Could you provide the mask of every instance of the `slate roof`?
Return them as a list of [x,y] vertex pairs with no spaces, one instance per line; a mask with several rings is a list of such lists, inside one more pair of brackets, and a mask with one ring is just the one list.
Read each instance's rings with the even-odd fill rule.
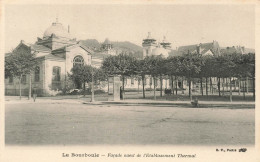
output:
[[31,44],[30,46],[32,50],[38,51],[41,52],[51,52],[51,49],[44,46],[43,45]]
[[218,42],[214,41],[213,42],[207,43],[202,43],[198,45],[199,44],[185,46],[181,46],[179,47],[177,53],[176,51],[171,54],[172,56],[173,54],[174,53],[176,54],[174,55],[178,55],[190,53],[197,53],[198,49],[198,47],[199,45],[201,49],[201,53],[202,55],[209,51],[209,50],[214,54],[218,55],[219,53],[219,46]]

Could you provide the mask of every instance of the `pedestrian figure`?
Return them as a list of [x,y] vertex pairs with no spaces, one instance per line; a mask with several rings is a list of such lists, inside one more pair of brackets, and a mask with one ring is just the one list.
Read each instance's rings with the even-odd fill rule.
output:
[[33,96],[34,102],[35,102],[37,95],[37,88],[35,86],[33,89]]

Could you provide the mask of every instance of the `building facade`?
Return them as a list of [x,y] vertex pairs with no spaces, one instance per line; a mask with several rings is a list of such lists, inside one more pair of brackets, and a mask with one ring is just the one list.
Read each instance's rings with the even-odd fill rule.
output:
[[[28,44],[21,40],[20,44],[13,50],[22,50],[26,49],[30,51],[30,53],[35,54],[35,57],[39,60],[36,68],[33,72],[31,76],[32,80],[32,88],[37,88],[38,94],[40,96],[49,96],[56,95],[61,92],[65,87],[74,85],[68,82],[68,75],[66,74],[71,73],[72,67],[77,64],[91,64],[91,57],[92,51],[86,47],[78,43],[75,38],[71,38],[69,31],[64,28],[63,25],[56,20],[44,33],[42,38],[38,38],[38,40],[33,44]],[[19,80],[10,77],[5,79],[5,91],[6,95],[19,95]],[[22,95],[27,95],[29,88],[29,75],[24,75],[22,79],[22,83],[21,87],[22,91]]]

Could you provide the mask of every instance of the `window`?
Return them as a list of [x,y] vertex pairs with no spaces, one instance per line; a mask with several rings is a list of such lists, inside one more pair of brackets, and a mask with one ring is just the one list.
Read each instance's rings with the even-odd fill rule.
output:
[[127,78],[124,78],[124,83],[125,81],[124,85],[127,85]]
[[26,84],[26,75],[22,75],[21,82],[22,84]]
[[150,77],[150,83],[149,81],[150,85],[152,85],[153,81],[153,79],[154,78]]
[[34,73],[35,71],[34,76],[34,80],[35,82],[39,82],[40,80],[40,67],[38,66],[36,67]]
[[134,85],[134,80],[135,79],[131,78],[131,85]]
[[80,65],[78,66],[83,66],[84,65],[84,61],[83,57],[78,55],[78,56],[75,57],[73,61],[73,66]]
[[53,70],[52,81],[60,81],[60,70],[61,68],[57,66],[53,67]]
[[9,83],[13,83],[13,76],[9,76]]

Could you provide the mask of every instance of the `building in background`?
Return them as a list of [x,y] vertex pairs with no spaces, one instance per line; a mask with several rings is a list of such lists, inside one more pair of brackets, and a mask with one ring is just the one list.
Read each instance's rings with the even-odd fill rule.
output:
[[169,56],[180,56],[184,54],[196,54],[194,53],[201,54],[203,56],[210,55],[219,56],[221,54],[220,51],[220,47],[218,42],[214,40],[212,41],[214,42],[204,43],[203,43],[191,45],[180,46],[173,50],[169,53]]

